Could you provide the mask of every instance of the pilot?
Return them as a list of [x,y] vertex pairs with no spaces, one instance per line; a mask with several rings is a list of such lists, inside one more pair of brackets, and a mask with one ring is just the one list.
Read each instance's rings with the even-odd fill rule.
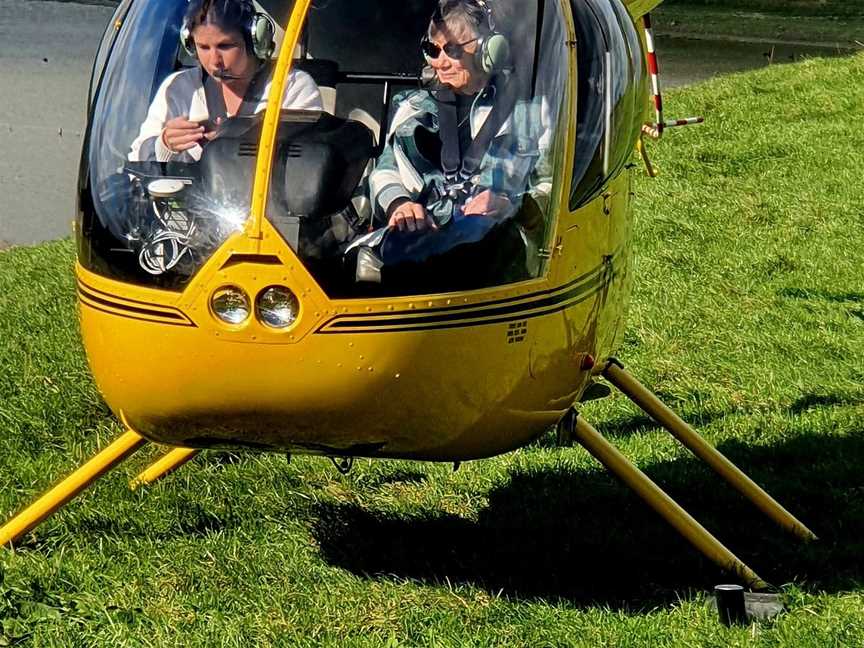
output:
[[395,112],[385,147],[370,178],[370,192],[373,203],[385,215],[388,227],[409,232],[438,229],[455,220],[470,216],[485,216],[498,221],[513,215],[526,191],[541,195],[551,173],[537,166],[548,162],[548,119],[543,119],[545,101],[526,100],[511,63],[508,40],[496,30],[490,0],[440,0],[421,44],[422,52],[435,77],[434,87],[399,94],[394,99]]
[[[190,0],[181,29],[182,45],[193,58],[197,59],[199,66],[179,71],[168,76],[159,87],[129,154],[129,161],[167,161],[196,162],[201,159],[203,145],[215,137],[219,125],[230,116],[255,114],[265,109],[270,86],[271,58],[274,48],[274,28],[271,18],[261,13],[257,13],[251,0]],[[289,109],[323,110],[321,95],[313,79],[304,72],[293,69],[287,77],[282,107]]]

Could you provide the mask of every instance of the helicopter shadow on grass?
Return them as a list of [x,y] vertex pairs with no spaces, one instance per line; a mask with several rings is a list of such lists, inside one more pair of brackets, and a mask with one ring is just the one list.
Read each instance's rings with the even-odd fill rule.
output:
[[[858,292],[834,292],[822,290],[795,288],[787,288],[778,291],[778,295],[785,298],[808,301],[824,301],[842,304],[860,304],[864,303],[864,293]],[[864,321],[864,309],[848,307],[845,309],[849,316]]]
[[[642,610],[676,601],[682,590],[710,588],[731,578],[703,557],[632,493],[602,469],[583,471],[561,464],[512,474],[508,483],[488,493],[488,505],[475,521],[444,513],[405,517],[365,509],[356,504],[319,504],[312,530],[325,561],[367,578],[405,578],[432,584],[469,584],[506,597],[558,599],[577,605],[606,605],[617,609]],[[696,459],[685,458],[648,465],[643,470],[732,551],[768,581],[778,585],[794,581],[808,588],[831,591],[859,588],[864,577],[864,496],[864,475],[859,466],[864,457],[864,429],[843,438],[806,434],[779,445],[758,448],[739,442],[725,442],[719,449],[816,533],[820,541],[806,545],[771,522]]]

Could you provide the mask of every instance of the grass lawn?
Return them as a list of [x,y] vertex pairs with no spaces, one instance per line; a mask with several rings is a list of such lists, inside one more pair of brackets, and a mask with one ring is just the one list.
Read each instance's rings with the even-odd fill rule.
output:
[[790,2],[783,0],[746,0],[730,1],[667,0],[656,10],[655,29],[659,35],[671,35],[728,40],[732,38],[761,41],[814,43],[847,49],[862,49],[864,41],[864,3],[850,0],[833,0]]
[[864,16],[864,6],[856,0],[664,0],[665,6],[698,6],[742,10],[761,11],[802,16]]
[[[0,646],[673,646],[859,646],[864,644],[864,201],[864,56],[775,66],[666,95],[674,114],[706,114],[707,125],[669,132],[662,143],[649,145],[661,179],[639,179],[636,290],[621,358],[729,456],[815,531],[822,540],[808,547],[783,534],[619,396],[586,406],[583,414],[763,577],[780,586],[788,612],[774,620],[735,629],[718,625],[708,592],[725,578],[578,447],[559,449],[550,438],[506,456],[461,466],[358,461],[352,474],[340,476],[325,459],[207,453],[148,490],[131,492],[125,483],[156,454],[146,449],[28,537],[16,551],[0,550]],[[70,241],[0,251],[0,513],[4,518],[121,431],[93,389],[76,329]]]

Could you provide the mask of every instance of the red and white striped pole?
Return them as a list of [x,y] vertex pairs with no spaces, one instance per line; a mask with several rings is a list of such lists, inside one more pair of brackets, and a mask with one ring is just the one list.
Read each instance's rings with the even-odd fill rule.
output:
[[681,119],[675,120],[668,120],[663,123],[664,128],[685,126],[697,124],[704,123],[704,117],[692,117],[690,118]]
[[659,77],[659,64],[655,46],[655,42],[652,23],[650,15],[646,13],[643,17],[646,38],[648,70],[651,76],[653,99],[656,115],[656,123],[643,125],[643,132],[654,139],[659,139],[666,128],[685,126],[704,122],[704,117],[696,117],[673,120],[663,120],[663,105]]
[[650,14],[646,13],[643,17],[646,39],[648,68],[651,78],[653,97],[656,115],[656,122],[654,126],[657,138],[661,137],[665,126],[663,118],[663,110],[662,99],[659,80],[659,65],[655,47],[655,43],[652,23]]

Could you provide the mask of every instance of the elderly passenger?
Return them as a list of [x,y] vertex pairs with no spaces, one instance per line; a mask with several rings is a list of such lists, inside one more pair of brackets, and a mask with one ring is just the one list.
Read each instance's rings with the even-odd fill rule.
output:
[[521,86],[516,83],[506,38],[496,30],[490,5],[484,0],[440,0],[420,47],[435,77],[432,88],[402,93],[394,97],[395,112],[383,152],[370,178],[371,198],[390,228],[408,232],[438,229],[457,219],[478,216],[499,221],[514,215],[524,195],[547,183],[541,179],[548,139],[539,102],[519,95]]

